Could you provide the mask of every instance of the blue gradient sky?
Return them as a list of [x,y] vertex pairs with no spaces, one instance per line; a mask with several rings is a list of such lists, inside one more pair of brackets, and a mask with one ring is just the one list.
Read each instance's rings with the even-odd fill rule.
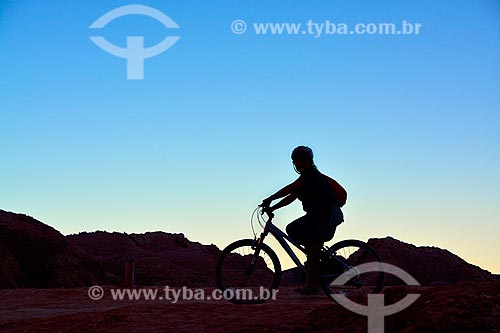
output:
[[[289,156],[292,147],[303,144],[313,147],[319,169],[340,181],[349,192],[345,223],[338,230],[335,239],[391,236],[418,245],[433,245],[445,248],[482,267],[500,274],[500,149],[500,6],[498,1],[297,1],[277,2],[263,1],[0,1],[0,205],[2,209],[31,215],[65,234],[97,230],[136,232],[154,231],[183,232],[189,239],[222,247],[236,239],[252,236],[249,221],[252,210],[262,199],[296,178]],[[99,32],[112,43],[125,46],[126,36],[144,35],[146,47],[157,43],[170,33],[182,37],[177,44],[161,55],[145,60],[144,81],[126,80],[126,61],[105,53],[89,40],[91,23],[113,8],[134,3],[149,5],[169,15],[181,28],[175,32],[151,18],[132,15],[115,20]],[[337,22],[356,23],[412,21],[422,23],[420,36],[258,36],[249,32],[235,36],[229,28],[235,18],[250,22]],[[279,212],[276,222],[281,227],[302,213],[299,202]]]

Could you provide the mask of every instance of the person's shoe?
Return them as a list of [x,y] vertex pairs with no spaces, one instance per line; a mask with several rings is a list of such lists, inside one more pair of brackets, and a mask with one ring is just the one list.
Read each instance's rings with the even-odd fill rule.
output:
[[305,287],[300,287],[293,290],[301,295],[316,295],[320,294],[320,291],[318,287],[314,288],[312,288],[304,286]]

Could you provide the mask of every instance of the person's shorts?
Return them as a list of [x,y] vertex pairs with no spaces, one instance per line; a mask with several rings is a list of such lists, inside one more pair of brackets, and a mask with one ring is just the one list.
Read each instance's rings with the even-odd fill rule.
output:
[[336,206],[333,206],[330,213],[324,214],[307,213],[307,214],[288,224],[286,228],[287,234],[294,240],[300,244],[313,243],[321,243],[326,242],[332,239],[335,233],[336,227],[344,221],[343,214],[340,208]]

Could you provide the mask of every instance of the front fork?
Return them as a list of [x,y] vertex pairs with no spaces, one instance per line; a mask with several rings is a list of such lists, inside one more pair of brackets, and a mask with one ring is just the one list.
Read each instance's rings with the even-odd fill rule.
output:
[[260,234],[259,238],[254,239],[254,244],[252,245],[252,249],[255,250],[251,258],[250,263],[246,270],[246,274],[249,275],[254,271],[257,262],[257,258],[259,257],[262,245],[266,236],[267,236],[268,232],[268,228],[266,227],[262,233]]

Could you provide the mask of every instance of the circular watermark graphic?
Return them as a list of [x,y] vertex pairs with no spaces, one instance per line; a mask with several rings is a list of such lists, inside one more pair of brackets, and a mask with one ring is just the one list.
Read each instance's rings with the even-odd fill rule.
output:
[[231,29],[233,33],[238,34],[243,34],[247,30],[247,26],[245,21],[241,20],[234,20],[231,24]]
[[[384,317],[400,312],[405,309],[415,302],[419,298],[420,294],[409,294],[399,301],[390,305],[385,305],[384,294],[368,294],[368,304],[364,305],[351,301],[345,294],[337,294],[333,293],[329,296],[345,308],[355,313],[368,317],[368,333],[384,333]],[[351,279],[364,273],[373,272],[382,272],[391,274],[398,277],[409,286],[420,286],[419,282],[408,273],[400,268],[391,264],[380,262],[372,262],[356,266],[345,272],[335,279],[330,285],[335,286],[343,285]]]
[[[89,36],[90,40],[103,50],[117,57],[124,58],[127,60],[127,80],[142,80],[144,77],[144,59],[156,56],[164,52],[176,43],[181,38],[178,36],[167,36],[159,43],[150,47],[144,47],[144,36],[126,36],[127,47],[123,48],[111,43],[102,36]],[[180,28],[175,21],[162,12],[154,8],[148,6],[133,4],[116,8],[103,15],[91,24],[89,28],[94,29],[102,29],[109,23],[118,18],[129,15],[141,15],[150,17],[155,19],[164,25],[167,29],[176,29]]]
[[90,299],[94,300],[98,300],[102,299],[104,295],[104,291],[102,287],[98,286],[93,286],[88,289],[88,295]]

